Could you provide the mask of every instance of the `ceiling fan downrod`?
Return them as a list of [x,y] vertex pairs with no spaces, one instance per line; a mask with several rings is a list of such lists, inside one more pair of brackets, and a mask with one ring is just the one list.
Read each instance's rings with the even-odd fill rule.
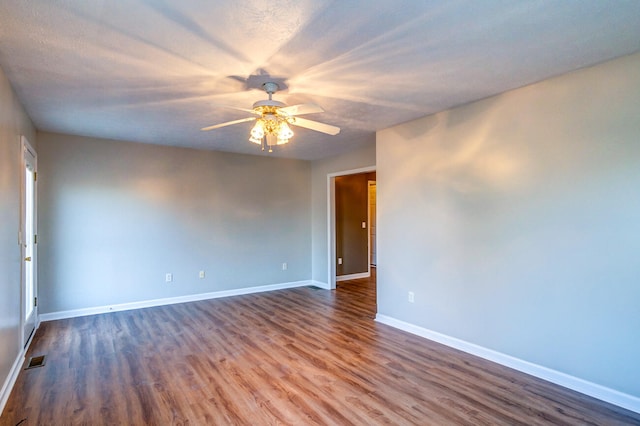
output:
[[265,91],[269,96],[269,100],[272,100],[272,95],[278,91],[279,87],[277,83],[271,82],[267,82],[263,84],[263,88]]

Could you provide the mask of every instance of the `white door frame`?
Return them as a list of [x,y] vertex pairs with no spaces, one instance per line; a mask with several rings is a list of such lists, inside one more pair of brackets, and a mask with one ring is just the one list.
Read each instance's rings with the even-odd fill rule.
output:
[[[20,228],[19,237],[20,243],[21,265],[21,343],[23,348],[26,347],[35,332],[38,325],[38,307],[36,302],[37,298],[37,245],[35,240],[37,232],[37,154],[25,136],[21,136],[21,185]],[[31,258],[29,262],[31,267],[31,277],[33,285],[32,294],[27,296],[27,263],[26,256],[27,240],[28,236],[26,230],[26,213],[27,203],[26,196],[27,181],[25,171],[29,163],[33,169],[34,174],[33,189],[33,229],[32,231],[34,240],[31,241],[32,247]],[[28,302],[33,304],[33,310],[31,315],[27,318],[27,298],[34,298]],[[33,329],[27,330],[27,325],[33,323]]]
[[335,177],[372,172],[376,171],[376,166],[369,166],[366,167],[338,172],[327,174],[327,183],[328,229],[328,278],[327,282],[330,289],[336,289],[336,259],[335,222]]
[[[368,271],[370,275],[372,263],[372,257],[371,255],[373,250],[371,238],[372,219],[371,218],[371,186],[375,186],[377,191],[377,178],[376,180],[369,180],[367,184],[367,201],[368,205],[367,209],[368,215],[367,236],[368,234]],[[376,228],[376,244],[377,242],[377,223],[375,224]],[[377,209],[376,211],[376,219],[377,217]],[[376,201],[377,199],[377,192],[376,193]],[[376,259],[376,265],[377,263],[377,257]]]

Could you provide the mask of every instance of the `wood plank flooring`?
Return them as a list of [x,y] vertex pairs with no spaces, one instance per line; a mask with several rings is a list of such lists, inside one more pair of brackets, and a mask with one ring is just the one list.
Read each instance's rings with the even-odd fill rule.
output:
[[355,280],[341,283],[337,291],[302,288],[76,318],[43,323],[34,338],[28,356],[46,355],[46,366],[21,372],[0,421],[0,425],[97,425],[101,424],[154,425],[314,425],[373,425],[382,424],[405,425],[534,425],[538,424],[583,425],[640,424],[640,415],[624,410],[478,358],[374,322],[375,310],[375,284],[370,280]]

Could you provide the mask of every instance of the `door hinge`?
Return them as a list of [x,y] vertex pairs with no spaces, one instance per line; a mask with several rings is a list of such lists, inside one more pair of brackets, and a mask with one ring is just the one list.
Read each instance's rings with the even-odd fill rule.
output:
[[37,181],[37,172],[34,172],[34,181]]
[[37,297],[34,297],[34,307],[37,307]]
[[37,234],[34,234],[34,244],[37,244]]

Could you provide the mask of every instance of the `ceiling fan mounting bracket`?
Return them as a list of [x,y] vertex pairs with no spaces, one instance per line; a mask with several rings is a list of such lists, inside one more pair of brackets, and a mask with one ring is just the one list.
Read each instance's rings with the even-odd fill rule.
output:
[[278,108],[282,108],[287,106],[283,102],[277,101],[272,99],[272,95],[278,91],[279,87],[278,83],[272,82],[265,82],[262,86],[265,91],[269,96],[269,100],[264,100],[258,101],[253,104],[253,109],[263,114],[268,113],[275,114]]
[[277,83],[273,82],[265,82],[262,86],[266,93],[268,93],[270,97],[279,90],[279,87]]

